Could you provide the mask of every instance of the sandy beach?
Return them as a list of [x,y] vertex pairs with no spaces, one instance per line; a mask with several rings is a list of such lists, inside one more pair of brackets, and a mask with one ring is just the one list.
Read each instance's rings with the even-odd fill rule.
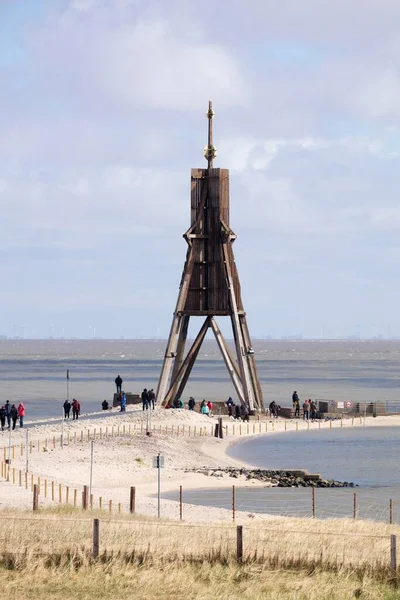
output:
[[[259,420],[246,424],[224,420],[225,432],[224,440],[215,438],[211,433],[217,420],[186,410],[172,410],[156,409],[152,414],[152,436],[146,436],[147,414],[137,407],[128,407],[128,412],[120,414],[116,410],[94,415],[92,420],[65,422],[61,445],[61,424],[50,420],[44,424],[29,427],[29,461],[28,490],[25,483],[26,455],[25,451],[26,429],[17,429],[11,433],[11,443],[14,447],[8,482],[4,476],[1,480],[0,508],[30,508],[32,504],[31,482],[40,481],[40,506],[59,505],[59,492],[61,483],[61,504],[72,503],[75,489],[79,503],[83,485],[89,485],[91,445],[93,439],[93,471],[92,490],[94,507],[108,508],[110,499],[115,511],[120,503],[122,512],[128,512],[130,487],[136,486],[136,513],[148,516],[157,516],[157,471],[153,466],[153,457],[160,453],[165,457],[165,467],[161,470],[162,491],[203,488],[226,488],[234,484],[242,486],[265,486],[264,482],[247,481],[243,479],[232,480],[229,476],[214,477],[207,473],[208,469],[231,466],[249,466],[226,455],[227,446],[253,435],[272,435],[285,432],[289,435],[297,435],[295,431],[343,427],[364,427],[364,418],[308,423],[298,420],[270,419],[262,415]],[[194,522],[232,520],[232,514],[230,510],[184,504],[184,520]],[[384,416],[365,419],[365,427],[400,425],[400,416]],[[162,514],[164,518],[179,519],[179,506],[176,501],[162,499]],[[1,460],[8,458],[9,433],[5,431],[0,436]],[[271,518],[266,515],[253,515],[237,512],[237,520],[260,519]],[[191,473],[190,469],[201,469],[205,472]],[[50,492],[52,484],[55,491],[53,501]]]

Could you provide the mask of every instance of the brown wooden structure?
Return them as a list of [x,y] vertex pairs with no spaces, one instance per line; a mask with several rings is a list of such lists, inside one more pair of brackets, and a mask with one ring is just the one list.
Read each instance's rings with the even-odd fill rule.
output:
[[[191,169],[191,226],[184,235],[188,248],[177,301],[157,391],[157,402],[162,405],[181,397],[208,329],[212,329],[239,399],[251,409],[261,410],[263,406],[262,393],[258,377],[255,359],[242,302],[240,284],[233,253],[232,245],[236,237],[229,224],[229,170],[213,168],[213,161],[217,154],[212,138],[212,120],[215,115],[210,101],[208,113],[208,144],[203,152],[208,164],[208,169]],[[231,320],[236,352],[235,357],[222,335],[216,321],[216,316],[229,316]],[[203,316],[206,320],[185,357],[185,348],[189,322],[191,316]]]

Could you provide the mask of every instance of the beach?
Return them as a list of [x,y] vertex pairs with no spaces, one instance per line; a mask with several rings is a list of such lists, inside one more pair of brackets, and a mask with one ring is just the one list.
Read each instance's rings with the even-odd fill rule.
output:
[[[14,447],[14,457],[11,461],[9,480],[1,479],[0,508],[30,508],[32,504],[31,481],[40,483],[40,505],[44,507],[60,504],[72,503],[75,489],[79,503],[84,484],[89,486],[91,451],[93,441],[93,464],[92,483],[93,507],[108,508],[111,499],[113,510],[129,511],[130,486],[136,487],[136,513],[149,517],[157,515],[157,469],[153,468],[153,458],[160,453],[165,458],[165,465],[161,472],[161,488],[163,492],[179,490],[180,485],[186,490],[227,488],[234,483],[239,486],[264,487],[266,483],[243,479],[232,480],[228,475],[210,476],[209,469],[252,466],[226,455],[229,445],[253,436],[283,434],[293,436],[299,431],[337,428],[364,427],[364,419],[360,418],[309,423],[299,420],[269,419],[263,415],[248,424],[224,420],[225,433],[224,440],[212,436],[216,419],[185,410],[167,410],[159,408],[152,412],[152,436],[146,436],[148,412],[136,407],[128,407],[127,413],[120,413],[115,409],[104,414],[96,414],[84,421],[66,421],[63,428],[63,444],[61,444],[61,424],[50,420],[44,424],[31,426],[29,430],[29,473],[27,490],[25,483],[26,458],[25,445],[27,429],[16,429],[11,436],[11,442]],[[229,509],[184,504],[184,520],[192,522],[232,521],[232,513]],[[365,420],[365,427],[399,427],[400,416],[381,416]],[[162,517],[169,519],[179,519],[179,506],[176,501],[161,499]],[[252,514],[236,512],[237,521],[272,518],[265,514]],[[5,430],[0,437],[2,458],[8,458],[9,433]],[[52,484],[56,491],[52,500],[50,491]],[[48,487],[45,497],[44,481]],[[190,472],[195,469],[201,472]]]

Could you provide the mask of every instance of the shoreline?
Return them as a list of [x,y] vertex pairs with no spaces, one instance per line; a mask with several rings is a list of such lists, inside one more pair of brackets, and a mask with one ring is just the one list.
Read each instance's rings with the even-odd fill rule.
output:
[[[190,472],[190,469],[205,469],[231,467],[255,469],[254,465],[229,457],[228,448],[242,441],[265,435],[287,433],[293,435],[296,431],[296,420],[265,420],[251,422],[247,434],[247,425],[242,426],[242,435],[231,435],[234,425],[236,433],[240,424],[224,420],[228,428],[228,435],[222,439],[211,437],[212,426],[217,420],[188,411],[169,411],[157,408],[151,418],[157,431],[149,438],[143,432],[146,416],[141,409],[132,408],[125,413],[114,412],[91,420],[68,422],[64,425],[64,435],[68,436],[69,446],[64,438],[64,446],[48,444],[45,450],[43,440],[60,435],[60,425],[49,420],[45,425],[32,426],[29,430],[30,438],[36,442],[40,440],[40,450],[34,449],[29,456],[29,472],[40,478],[42,485],[44,480],[54,481],[57,489],[61,483],[62,493],[62,503],[65,503],[66,486],[70,489],[69,503],[72,503],[72,490],[77,489],[80,495],[83,485],[89,484],[90,458],[90,441],[95,433],[94,450],[93,485],[94,507],[98,509],[100,496],[104,509],[111,499],[115,508],[120,504],[124,512],[128,510],[130,485],[136,487],[136,513],[148,516],[157,516],[157,499],[153,497],[157,490],[157,472],[152,466],[152,460],[159,452],[165,456],[165,467],[161,473],[161,493],[177,491],[177,500],[162,500],[162,517],[179,520],[179,485],[185,490],[205,489],[216,490],[229,487],[233,484],[239,487],[267,487],[266,482],[232,478],[228,476],[216,477]],[[0,507],[31,508],[32,495],[30,490],[2,479],[1,484]],[[191,505],[184,503],[184,520],[194,522],[233,520],[231,510],[201,505]],[[366,427],[400,426],[400,416],[383,416],[366,418]],[[25,455],[17,452],[10,466],[17,471],[25,469]],[[310,424],[310,431],[341,427],[339,423],[326,422]],[[19,429],[12,433],[13,443],[24,444],[27,429]],[[53,506],[58,503],[58,497],[53,501],[41,493],[40,506]],[[343,422],[344,428],[361,426],[359,420],[352,425],[351,419]],[[250,518],[248,514],[237,512],[237,522]],[[254,519],[274,519],[271,515],[258,513]],[[7,450],[8,432],[4,433],[2,448]],[[305,422],[298,422],[297,430],[308,430]],[[197,437],[189,437],[188,432],[196,429]],[[174,427],[174,433],[163,433]],[[100,429],[103,428],[103,438],[99,438]],[[109,433],[105,438],[105,427]],[[262,428],[269,428],[265,434]]]

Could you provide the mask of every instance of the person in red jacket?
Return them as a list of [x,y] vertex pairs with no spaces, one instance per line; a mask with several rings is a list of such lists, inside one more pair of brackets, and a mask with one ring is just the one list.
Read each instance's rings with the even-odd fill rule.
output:
[[25,413],[25,408],[22,402],[18,404],[17,411],[20,423],[20,428],[23,428],[23,425]]
[[72,402],[73,420],[78,420],[78,419],[80,412],[80,403],[75,399],[74,398]]

